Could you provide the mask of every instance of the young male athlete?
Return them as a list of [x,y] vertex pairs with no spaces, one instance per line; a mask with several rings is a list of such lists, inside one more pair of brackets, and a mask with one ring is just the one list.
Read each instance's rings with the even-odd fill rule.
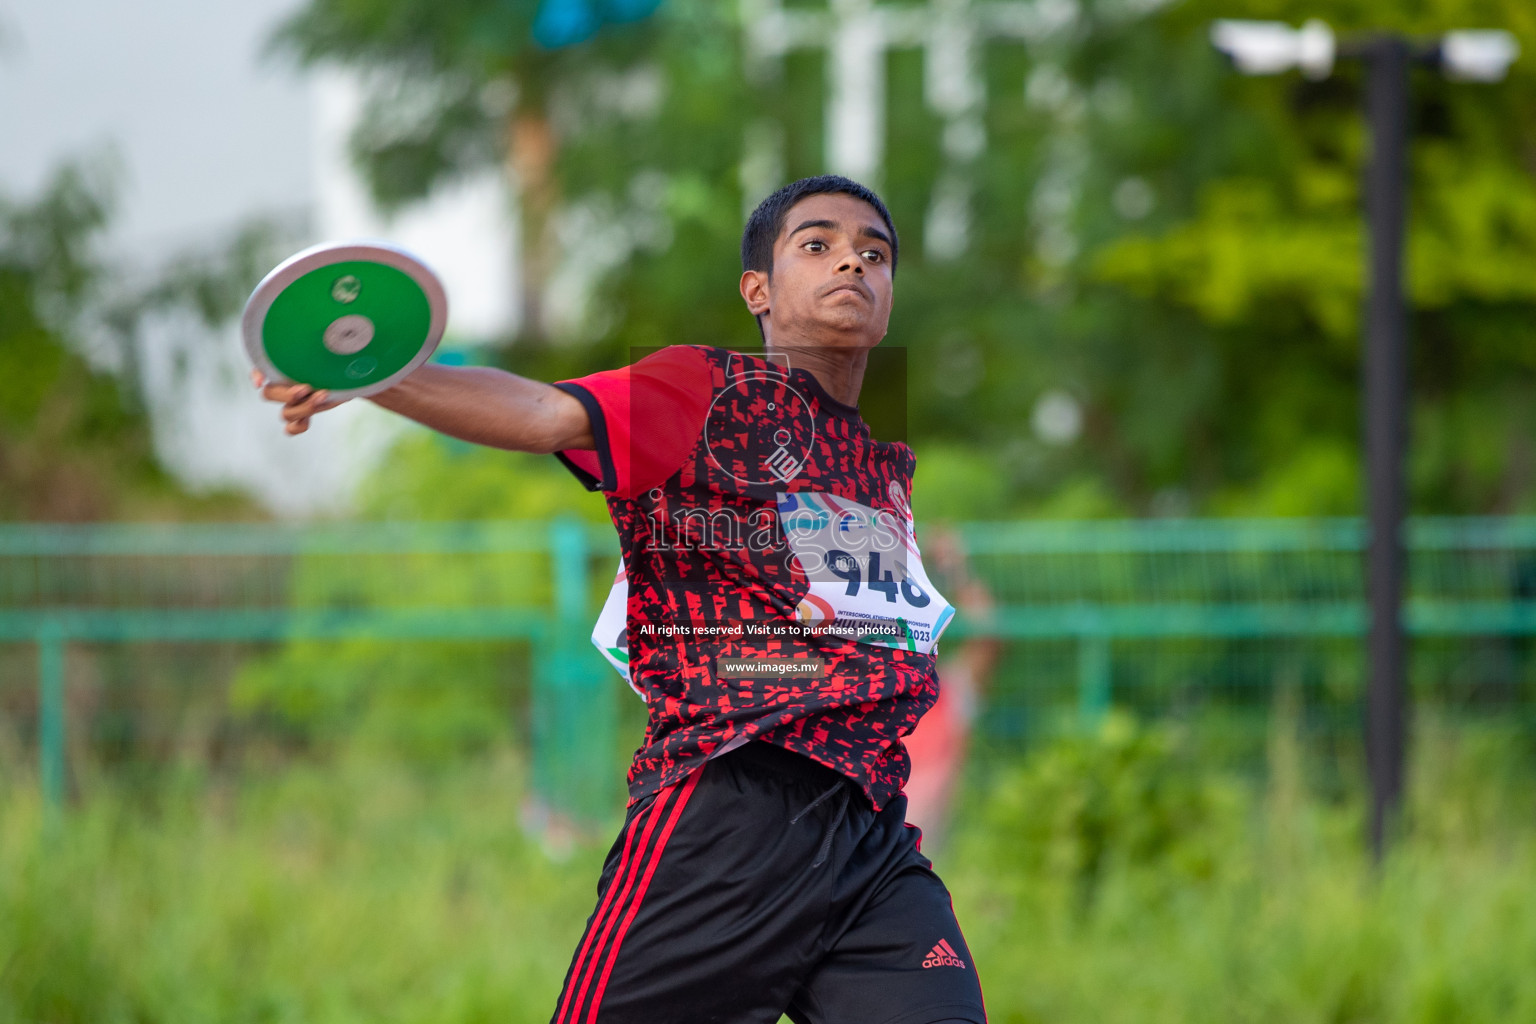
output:
[[[856,407],[869,353],[887,332],[899,243],[887,209],[872,191],[843,177],[825,176],[797,181],[762,201],[743,232],[740,292],[766,343],[763,356],[701,346],[667,347],[627,367],[549,386],[493,369],[425,365],[374,402],[455,437],[507,449],[556,454],[588,488],[604,492],[621,541],[623,566],[609,605],[623,612],[595,634],[649,705],[648,730],[630,768],[627,820],[603,867],[597,901],[555,1007],[554,1024],[774,1024],[783,1013],[800,1024],[986,1024],[981,989],[946,890],[904,820],[908,759],[901,741],[937,697],[933,645],[953,612],[923,572],[909,508],[914,455],[906,445],[875,440]],[[333,402],[306,386],[266,385],[293,435]]]

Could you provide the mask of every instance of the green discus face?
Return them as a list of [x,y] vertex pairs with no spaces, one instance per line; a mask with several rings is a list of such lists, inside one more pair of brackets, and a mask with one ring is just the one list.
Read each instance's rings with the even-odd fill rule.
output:
[[247,350],[255,363],[274,379],[303,383],[332,392],[337,398],[373,394],[393,385],[430,356],[440,338],[446,319],[446,305],[440,284],[426,267],[403,251],[385,245],[323,245],[296,255],[279,266],[258,286],[247,306],[243,324]]
[[288,378],[330,390],[366,387],[394,375],[415,357],[429,332],[431,313],[426,294],[414,280],[398,269],[380,264],[356,261],[335,264],[310,271],[291,283],[274,299],[262,325],[262,346],[274,365]]

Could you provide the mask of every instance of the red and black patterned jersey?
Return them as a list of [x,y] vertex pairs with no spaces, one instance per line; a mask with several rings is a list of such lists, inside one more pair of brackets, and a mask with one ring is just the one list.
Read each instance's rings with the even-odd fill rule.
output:
[[[902,789],[910,763],[901,741],[937,697],[934,656],[840,637],[785,633],[772,627],[795,624],[809,584],[779,522],[779,495],[811,493],[908,517],[915,457],[907,444],[875,441],[857,409],[832,399],[809,371],[753,355],[702,346],[674,346],[625,368],[555,385],[580,400],[590,415],[596,451],[564,451],[558,456],[590,489],[604,491],[619,536],[628,584],[627,618],[631,683],[648,701],[648,727],[628,774],[632,802],[684,778],[725,745],[758,738],[813,759],[857,781],[877,809]],[[826,669],[822,678],[725,678],[716,669],[718,659],[821,659]]]

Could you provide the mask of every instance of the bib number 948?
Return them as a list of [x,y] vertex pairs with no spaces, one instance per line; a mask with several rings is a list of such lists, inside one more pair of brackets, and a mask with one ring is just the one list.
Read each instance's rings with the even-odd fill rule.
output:
[[853,555],[841,549],[830,549],[826,555],[828,571],[846,582],[845,596],[858,597],[861,585],[872,591],[883,595],[887,602],[895,604],[899,595],[911,608],[923,608],[930,604],[931,598],[921,586],[909,576],[906,562],[892,558],[899,580],[889,568],[883,570],[880,551],[869,551],[867,565]]
[[805,576],[807,592],[796,612],[801,621],[814,625],[830,625],[849,632],[858,642],[930,653],[955,612],[926,575],[910,516],[818,492],[779,493],[778,498],[781,525],[799,571]]

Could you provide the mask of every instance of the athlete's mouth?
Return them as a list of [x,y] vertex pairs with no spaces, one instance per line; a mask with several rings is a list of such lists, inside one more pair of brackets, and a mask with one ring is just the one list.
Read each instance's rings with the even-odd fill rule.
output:
[[825,293],[823,297],[828,297],[839,292],[848,291],[859,295],[867,300],[873,300],[868,288],[862,282],[854,281],[847,281],[838,284]]

